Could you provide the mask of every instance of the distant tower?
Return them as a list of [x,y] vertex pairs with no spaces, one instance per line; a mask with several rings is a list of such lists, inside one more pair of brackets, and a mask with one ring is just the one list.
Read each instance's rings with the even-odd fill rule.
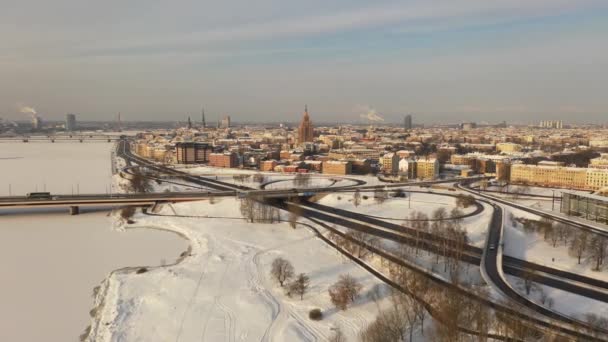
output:
[[122,131],[121,117],[121,113],[119,111],[117,119],[117,131],[120,132]]
[[202,108],[202,127],[205,128],[206,128],[206,124],[205,115],[204,108]]
[[230,128],[231,126],[231,117],[228,115],[226,115],[221,121],[221,128]]
[[190,116],[188,118],[188,126],[187,124],[188,129],[191,129],[192,128],[192,124]]
[[405,116],[404,121],[404,129],[407,130],[411,130],[412,128],[412,115],[409,115],[409,114]]
[[314,129],[308,112],[307,105],[305,105],[305,109],[303,117],[298,129],[298,143],[301,144],[307,142],[313,142],[314,138]]
[[66,114],[65,130],[68,131],[75,131],[76,129],[76,118],[75,114]]

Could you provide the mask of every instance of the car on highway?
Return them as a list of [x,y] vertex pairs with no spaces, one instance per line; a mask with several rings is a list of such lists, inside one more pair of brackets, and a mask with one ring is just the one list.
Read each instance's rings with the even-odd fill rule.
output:
[[492,251],[496,249],[496,245],[494,244],[490,244],[489,246],[489,250],[490,250]]
[[26,198],[28,199],[47,200],[53,199],[50,193],[51,192],[32,192],[26,194]]

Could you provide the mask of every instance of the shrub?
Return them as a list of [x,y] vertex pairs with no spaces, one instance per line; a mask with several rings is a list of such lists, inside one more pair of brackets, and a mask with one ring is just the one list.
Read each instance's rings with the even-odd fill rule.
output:
[[321,309],[316,308],[309,311],[309,319],[317,321],[322,320],[323,316]]
[[125,220],[131,219],[135,213],[136,209],[134,206],[129,206],[122,208],[120,211],[120,216]]
[[136,274],[140,274],[145,273],[149,270],[145,267],[143,267],[139,268],[136,272]]

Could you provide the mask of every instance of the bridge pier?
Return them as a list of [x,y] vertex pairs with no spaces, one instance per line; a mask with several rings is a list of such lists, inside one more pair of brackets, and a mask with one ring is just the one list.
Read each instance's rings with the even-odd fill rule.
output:
[[69,214],[72,215],[78,215],[79,213],[79,207],[77,206],[70,206],[69,209]]

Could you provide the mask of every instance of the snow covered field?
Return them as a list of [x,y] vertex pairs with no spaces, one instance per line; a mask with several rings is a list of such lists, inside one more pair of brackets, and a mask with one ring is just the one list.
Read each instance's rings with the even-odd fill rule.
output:
[[[369,301],[365,294],[381,283],[364,270],[342,257],[303,227],[292,229],[288,223],[266,224],[249,224],[240,219],[238,200],[226,198],[213,204],[206,201],[163,206],[160,212],[165,217],[137,215],[135,226],[175,230],[191,240],[192,255],[175,266],[154,269],[144,274],[114,273],[107,283],[107,296],[98,298],[100,305],[98,323],[93,326],[91,341],[123,340],[128,341],[280,341],[325,340],[332,334],[332,328],[339,327],[352,341],[362,327],[373,320],[377,311],[375,303]],[[269,276],[271,260],[279,256],[288,259],[294,266],[296,273],[305,272],[311,277],[311,289],[302,299],[287,297],[282,289]],[[342,274],[351,274],[364,285],[363,294],[353,307],[345,311],[336,311],[330,303],[327,289]],[[324,319],[318,322],[308,319],[308,311],[314,307],[324,311]],[[196,217],[175,217],[175,215],[200,216]]]
[[29,192],[40,191],[47,191],[56,194],[84,193],[104,193],[108,191],[111,180],[111,154],[114,144],[105,142],[75,143],[77,142],[63,143],[35,142],[27,143],[13,142],[0,144],[0,169],[2,173],[0,180],[0,196],[9,196],[9,191],[14,195],[24,195]]
[[[432,193],[417,193],[408,192],[408,188],[404,188],[406,195],[411,197],[405,198],[390,198],[381,203],[375,202],[373,192],[361,192],[362,197],[360,206],[355,206],[353,202],[353,193],[329,194],[321,198],[318,203],[328,206],[351,211],[384,219],[393,223],[408,225],[408,221],[399,221],[408,218],[412,212],[423,212],[431,219],[434,210],[439,208],[443,208],[447,210],[448,214],[454,208],[456,208],[456,200],[455,198]],[[481,214],[463,219],[462,226],[467,232],[470,244],[481,247],[485,244],[486,234],[491,217],[492,210],[485,205],[485,209]],[[471,213],[476,209],[472,206],[468,208],[461,208],[463,213]],[[411,188],[419,191],[421,188]],[[369,197],[364,200],[364,196]]]
[[[593,271],[591,261],[583,259],[581,264],[579,265],[576,257],[569,255],[568,247],[560,241],[555,248],[549,242],[544,240],[542,234],[525,232],[521,225],[515,226],[507,218],[506,221],[504,234],[505,246],[504,253],[507,255],[544,265],[555,268],[560,269],[579,274],[608,281],[608,268],[601,271]],[[512,212],[516,218],[522,217],[537,220],[541,219],[539,217],[516,209],[508,208],[505,213]]]

